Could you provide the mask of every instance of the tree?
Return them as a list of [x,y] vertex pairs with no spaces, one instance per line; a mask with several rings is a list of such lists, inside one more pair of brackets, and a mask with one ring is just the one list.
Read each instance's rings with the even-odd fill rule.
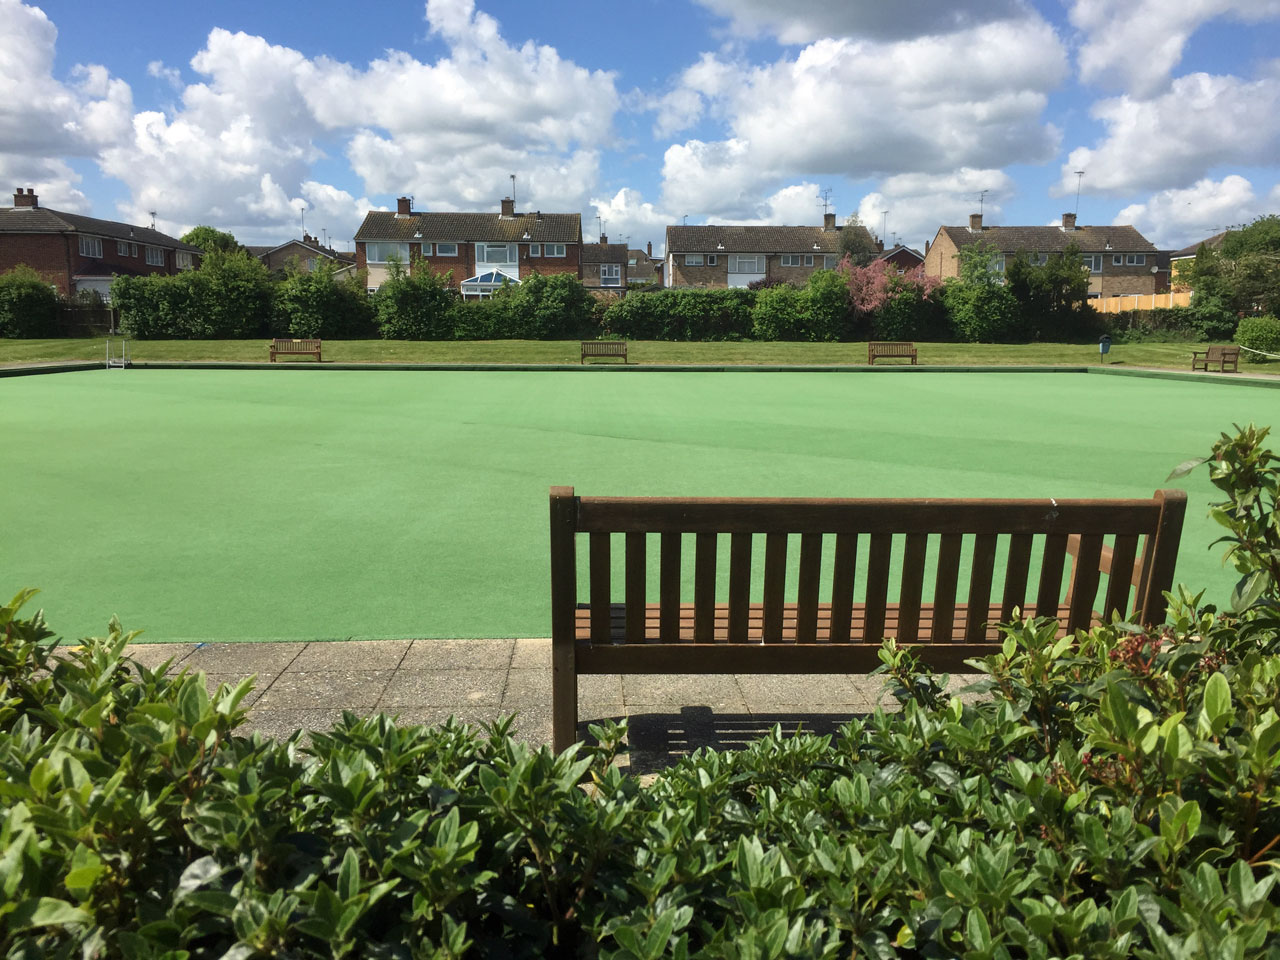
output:
[[1202,245],[1190,266],[1179,272],[1179,278],[1184,279],[1193,291],[1192,309],[1203,315],[1202,329],[1209,336],[1231,335],[1232,318],[1280,311],[1280,215],[1260,216],[1244,230],[1227,232],[1218,251]]
[[33,268],[19,263],[12,270],[0,275],[0,337],[29,338],[55,336],[58,307],[58,296],[55,288]]
[[857,214],[851,214],[846,220],[845,224],[839,235],[839,247],[842,257],[849,257],[854,264],[860,266],[872,262],[880,252],[869,231],[861,221]]
[[1044,264],[1033,264],[1024,250],[1020,251],[1011,262],[1007,263],[1005,272],[1008,288],[1019,305],[1021,331],[1032,339],[1063,339],[1076,335],[1085,327],[1091,312],[1087,304],[1089,285],[1089,276],[1083,265],[1080,249],[1073,241],[1064,251],[1049,255]]
[[996,269],[1001,253],[985,240],[962,248],[959,252],[959,276],[946,283],[945,301],[953,328],[965,340],[972,342],[1001,342],[1017,335],[1019,316],[1018,303]]
[[231,233],[219,230],[211,226],[199,225],[190,230],[180,238],[182,242],[198,247],[207,254],[216,251],[224,253],[230,253],[243,249]]

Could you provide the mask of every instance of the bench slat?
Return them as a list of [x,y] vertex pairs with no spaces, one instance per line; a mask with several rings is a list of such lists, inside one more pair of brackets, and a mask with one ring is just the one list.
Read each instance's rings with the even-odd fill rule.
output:
[[764,638],[767,643],[782,640],[782,626],[785,603],[785,587],[787,544],[787,535],[783,533],[771,533],[766,536],[764,586]]
[[969,615],[963,632],[967,642],[978,642],[986,633],[985,620],[989,606],[993,579],[994,563],[997,544],[997,535],[989,533],[981,533],[975,536],[967,608]]
[[1134,564],[1136,556],[1138,537],[1131,535],[1116,536],[1111,552],[1109,568],[1108,587],[1103,609],[1104,616],[1108,618],[1113,611],[1119,611],[1123,616],[1128,614],[1128,597],[1134,574]]
[[626,619],[625,635],[628,642],[642,642],[644,638],[647,568],[646,559],[646,534],[633,532],[625,534],[625,585]]
[[801,537],[799,580],[797,595],[797,641],[804,643],[813,642],[816,636],[816,628],[821,569],[822,534],[805,533]]
[[1033,536],[1029,534],[1015,534],[1009,538],[1009,546],[1004,579],[1005,586],[1001,610],[1001,620],[1010,621],[1014,607],[1021,608],[1025,601],[1033,541]]
[[698,533],[695,539],[695,585],[694,600],[696,613],[695,622],[695,640],[699,642],[709,642],[713,639],[714,627],[714,611],[715,601],[717,536],[713,533]]
[[1068,622],[1068,629],[1085,628],[1089,622],[1094,605],[1099,583],[1099,572],[1098,567],[1103,545],[1102,536],[1095,534],[1082,534],[1079,543],[1079,552],[1073,567],[1073,581],[1070,586],[1071,600]]
[[934,602],[935,614],[935,642],[950,642],[953,638],[953,626],[959,567],[963,542],[963,535],[955,533],[942,534],[940,539],[938,564],[935,580]]
[[914,642],[918,636],[924,573],[928,535],[913,533],[906,536],[899,606],[899,638],[905,642]]
[[608,608],[611,601],[611,553],[610,535],[605,533],[596,533],[589,536],[589,567],[591,608],[593,612],[591,626],[593,639],[598,638],[602,640],[610,635],[610,626]]
[[745,533],[735,533],[731,535],[730,558],[729,628],[728,637],[731,642],[739,642],[747,637],[751,576],[752,536]]
[[849,642],[851,635],[852,611],[857,552],[857,537],[853,534],[840,533],[836,537],[832,578],[831,615],[830,639],[834,642]]
[[1037,594],[1035,613],[1037,617],[1051,616],[1053,610],[1057,610],[1062,588],[1062,580],[1067,548],[1067,534],[1050,534],[1045,537],[1041,559],[1041,571]]
[[868,557],[865,613],[865,629],[871,633],[882,632],[885,622],[892,542],[892,535],[883,533],[875,533],[870,536]]
[[677,532],[663,532],[660,538],[659,594],[661,611],[661,639],[668,642],[678,640],[680,608],[681,548],[681,534]]

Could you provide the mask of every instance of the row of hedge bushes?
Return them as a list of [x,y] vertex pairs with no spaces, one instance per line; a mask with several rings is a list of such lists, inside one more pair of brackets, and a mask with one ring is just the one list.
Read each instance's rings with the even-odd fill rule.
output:
[[[492,299],[463,301],[444,279],[428,271],[396,271],[371,298],[360,278],[336,279],[328,268],[276,278],[259,261],[240,252],[206,255],[202,269],[173,275],[116,278],[111,292],[124,332],[138,339],[204,339],[285,336],[339,339],[568,339],[607,336],[644,340],[767,340],[856,341],[871,339],[937,341],[1026,342],[1035,340],[1086,341],[1108,332],[1116,341],[1229,339],[1238,321],[1215,304],[1099,315],[1090,308],[1045,306],[1032,290],[1025,304],[1015,295],[1021,284],[939,282],[915,273],[897,277],[883,263],[815,272],[805,286],[773,285],[757,289],[706,290],[690,289],[638,292],[610,301],[595,298],[569,275],[534,276],[497,292]],[[58,335],[56,295],[34,271],[23,266],[0,277],[0,336],[32,338]]]
[[247,681],[208,693],[204,675],[153,671],[122,657],[129,636],[113,620],[109,636],[55,656],[42,616],[20,617],[26,591],[0,610],[0,886],[0,953],[9,958],[178,958],[656,957],[1099,958],[1274,958],[1280,925],[1280,632],[1278,460],[1259,445],[1266,432],[1251,429],[1215,445],[1210,471],[1229,499],[1216,508],[1244,581],[1227,613],[1181,591],[1165,629],[1146,632],[1123,622],[1057,640],[1054,621],[1005,625],[1002,653],[980,661],[979,702],[947,697],[945,684],[888,641],[880,657],[903,711],[853,718],[836,738],[774,734],[737,752],[698,751],[646,786],[611,765],[625,730],[608,722],[593,729],[599,744],[555,754],[514,741],[504,720],[483,735],[461,725],[399,727],[388,718],[347,715],[332,729],[277,742],[244,733]]

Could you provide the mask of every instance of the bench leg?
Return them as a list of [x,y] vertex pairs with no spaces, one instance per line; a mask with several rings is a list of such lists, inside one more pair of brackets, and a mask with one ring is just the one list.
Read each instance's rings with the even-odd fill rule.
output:
[[[553,654],[552,699],[552,731],[553,749],[557,754],[577,742],[578,696],[576,671],[572,662],[564,663],[562,659]],[[567,651],[571,659],[573,652],[571,648]]]

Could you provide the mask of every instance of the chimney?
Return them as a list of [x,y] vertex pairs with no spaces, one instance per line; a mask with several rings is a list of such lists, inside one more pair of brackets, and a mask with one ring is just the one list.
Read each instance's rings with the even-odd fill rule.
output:
[[1064,213],[1062,216],[1062,230],[1076,230],[1076,218],[1078,216],[1074,213]]
[[824,231],[830,231],[835,229],[836,223],[836,215],[832,212],[824,213],[824,220],[823,227]]
[[18,187],[14,195],[14,208],[22,207],[33,208],[38,208],[38,198],[34,192],[34,188],[27,188],[24,195],[23,188]]
[[883,240],[877,238],[875,245],[877,252],[884,253],[884,245]]
[[608,241],[607,235],[601,234],[598,242],[602,245],[607,245]]
[[970,232],[980,232],[983,227],[983,215],[981,214],[971,214],[969,218],[969,228]]
[[925,252],[927,256],[931,245],[931,240],[926,240],[925,245]]
[[515,214],[514,207],[514,200],[509,197],[504,197],[501,202],[501,211],[500,216],[503,218],[514,218]]
[[402,218],[412,216],[412,197],[399,197],[397,200],[397,207],[396,218]]
[[649,259],[652,259],[652,241],[648,241],[646,247],[646,252]]

